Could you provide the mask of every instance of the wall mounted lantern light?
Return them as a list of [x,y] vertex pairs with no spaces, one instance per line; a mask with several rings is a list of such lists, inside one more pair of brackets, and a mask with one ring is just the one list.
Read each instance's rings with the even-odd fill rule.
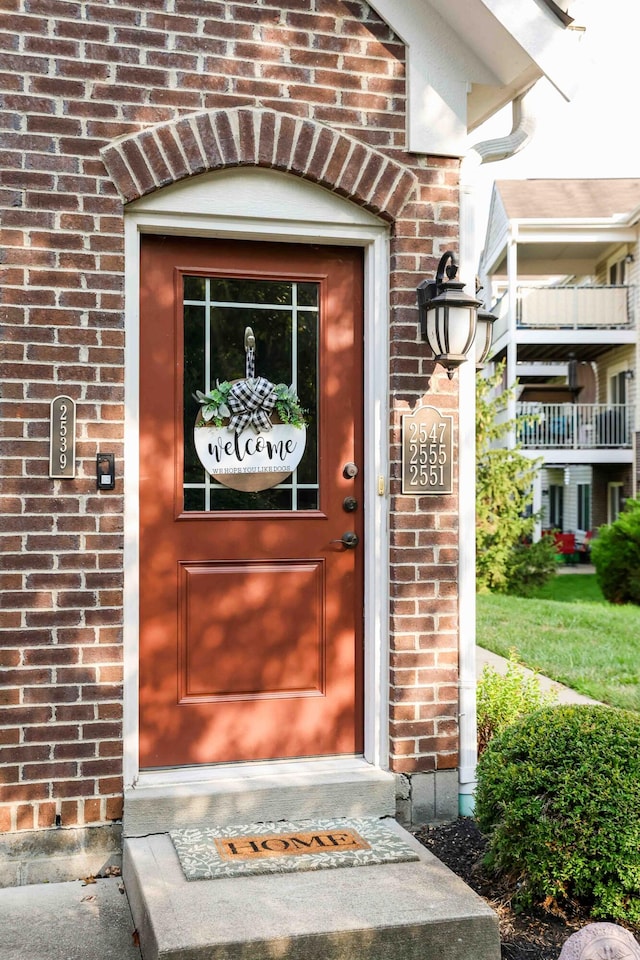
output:
[[417,288],[418,303],[422,335],[426,338],[434,354],[434,359],[446,369],[450,380],[458,366],[466,360],[476,334],[477,314],[480,301],[464,293],[464,284],[456,280],[458,265],[454,255],[450,250],[441,257],[434,281],[423,281]]
[[475,342],[475,361],[476,369],[481,369],[484,365],[488,357],[491,348],[493,332],[493,326],[497,318],[495,315],[483,309],[479,309],[477,313],[477,320]]

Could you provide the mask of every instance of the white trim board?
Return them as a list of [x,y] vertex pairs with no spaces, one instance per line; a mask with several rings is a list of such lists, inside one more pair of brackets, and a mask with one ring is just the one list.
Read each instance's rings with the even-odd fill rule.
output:
[[[365,528],[365,737],[364,760],[378,770],[388,769],[388,449],[387,445],[389,328],[388,309],[389,248],[387,227],[372,214],[318,186],[292,176],[259,168],[239,168],[203,175],[163,189],[130,204],[125,210],[125,435],[124,652],[125,674],[124,707],[124,784],[126,793],[139,784],[138,736],[139,510],[139,284],[140,234],[147,233],[362,246],[364,250],[364,310]],[[156,780],[166,793],[194,780],[237,778],[242,765],[219,768],[177,768],[145,773],[142,780],[147,788]],[[260,769],[269,772],[269,763]]]

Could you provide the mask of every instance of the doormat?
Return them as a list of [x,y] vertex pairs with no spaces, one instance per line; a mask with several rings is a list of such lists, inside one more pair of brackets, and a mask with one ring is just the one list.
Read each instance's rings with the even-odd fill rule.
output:
[[225,827],[191,828],[169,831],[186,880],[214,879],[263,874],[276,874],[419,860],[418,855],[394,832],[375,819],[353,819],[342,818],[322,821],[283,821]]

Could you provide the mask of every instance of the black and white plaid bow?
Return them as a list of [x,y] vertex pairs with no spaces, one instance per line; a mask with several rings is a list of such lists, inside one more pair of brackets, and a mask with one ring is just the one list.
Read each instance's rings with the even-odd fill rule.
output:
[[229,429],[240,433],[250,424],[257,433],[261,430],[270,430],[272,426],[269,416],[276,403],[276,396],[273,384],[263,377],[240,380],[234,385],[229,393],[227,402],[232,411],[232,415],[229,424]]

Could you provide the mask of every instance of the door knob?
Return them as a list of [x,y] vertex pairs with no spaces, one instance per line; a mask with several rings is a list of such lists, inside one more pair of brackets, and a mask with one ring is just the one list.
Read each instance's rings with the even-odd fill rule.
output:
[[358,468],[356,464],[352,462],[347,462],[343,468],[343,477],[346,479],[353,479],[357,476],[358,472]]
[[359,544],[359,538],[355,532],[348,531],[343,534],[342,538],[329,541],[332,543],[342,543],[346,549],[353,549]]

